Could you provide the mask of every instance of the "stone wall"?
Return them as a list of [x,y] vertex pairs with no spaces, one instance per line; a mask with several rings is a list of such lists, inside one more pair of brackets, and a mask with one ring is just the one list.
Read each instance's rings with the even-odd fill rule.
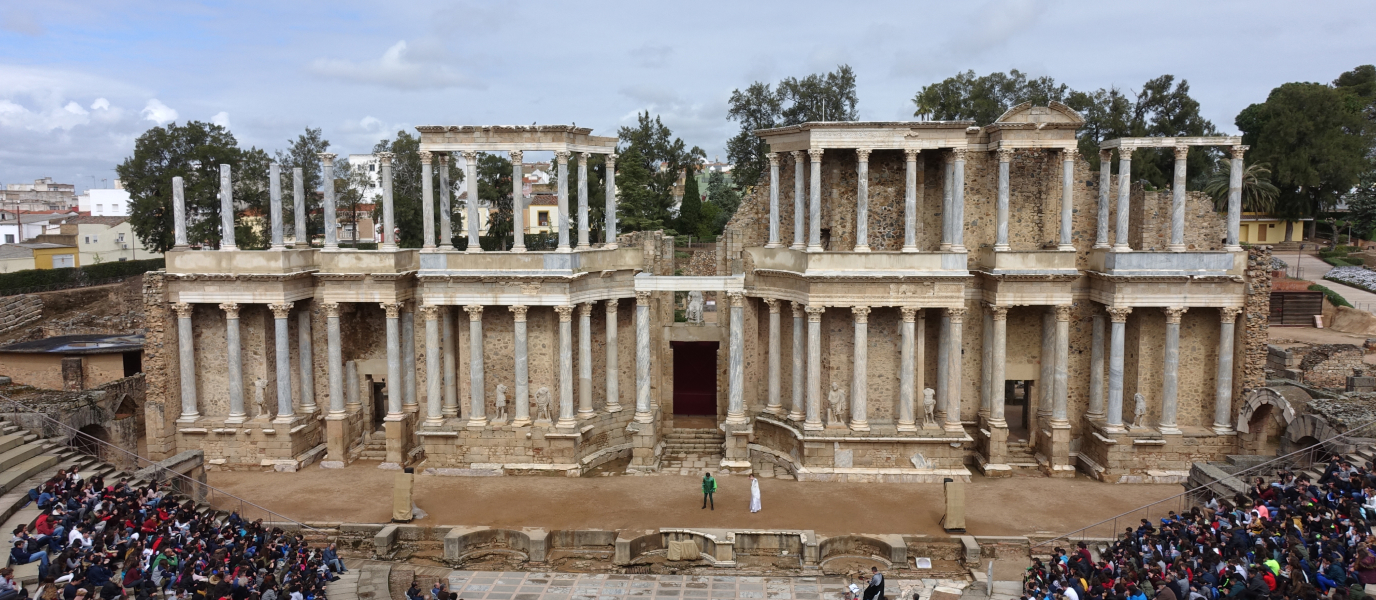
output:
[[1233,394],[1236,401],[1244,395],[1239,391],[1260,388],[1266,385],[1266,366],[1268,351],[1269,331],[1270,295],[1272,287],[1272,246],[1253,246],[1248,248],[1247,291],[1240,329],[1241,335],[1239,349],[1241,353],[1240,376],[1236,378],[1238,390]]
[[39,320],[42,316],[43,302],[37,295],[19,295],[13,296],[0,297],[0,334],[11,331]]
[[165,272],[146,272],[143,279],[143,296],[145,319],[145,338],[143,367],[146,379],[147,401],[144,406],[146,442],[149,459],[160,460],[176,454],[175,421],[180,414],[179,365],[176,317],[168,305]]
[[[1137,250],[1166,251],[1170,238],[1170,216],[1173,191],[1145,191],[1141,183],[1135,183],[1130,193],[1130,216],[1129,241],[1132,248]],[[1222,250],[1226,235],[1226,221],[1215,212],[1212,199],[1201,192],[1187,191],[1186,196],[1184,242],[1188,251]]]
[[1304,356],[1301,360],[1300,369],[1304,376],[1304,383],[1322,388],[1345,388],[1347,377],[1353,375],[1355,370],[1364,370],[1368,368],[1363,361],[1364,351],[1360,346],[1345,344],[1326,344],[1306,347],[1302,351]]

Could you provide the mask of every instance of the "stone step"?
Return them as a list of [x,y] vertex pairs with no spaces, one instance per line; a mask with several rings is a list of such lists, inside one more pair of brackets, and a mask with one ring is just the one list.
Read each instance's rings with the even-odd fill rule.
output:
[[41,444],[27,443],[11,449],[0,454],[0,471],[5,471],[29,459],[42,453],[44,449]]

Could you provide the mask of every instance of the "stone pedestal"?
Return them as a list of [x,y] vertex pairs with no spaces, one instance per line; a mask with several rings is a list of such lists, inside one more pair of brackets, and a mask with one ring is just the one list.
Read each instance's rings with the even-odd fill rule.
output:
[[977,465],[986,477],[1011,477],[1012,469],[1007,463],[1007,448],[1008,430],[1006,425],[1002,426],[994,425],[986,422],[981,429],[981,433],[988,432],[984,437],[984,445],[977,460]]
[[322,467],[329,468],[342,468],[349,462],[347,454],[350,440],[347,416],[340,414],[330,414],[325,417],[326,439],[326,459],[322,463]]
[[1051,424],[1048,448],[1050,452],[1048,456],[1050,462],[1048,475],[1052,477],[1073,478],[1075,474],[1075,466],[1069,456],[1070,449],[1071,429],[1069,425]]
[[[644,423],[637,421],[630,426],[636,428],[632,435],[632,453],[631,460],[628,470],[639,471],[658,471],[663,449],[653,423]],[[653,416],[658,417],[657,411]]]
[[412,437],[410,420],[404,416],[398,415],[389,415],[384,421],[384,427],[386,439],[386,460],[378,468],[399,470],[405,466],[410,448],[410,441]]
[[734,425],[729,423],[725,426],[726,434],[723,446],[723,459],[720,465],[722,469],[734,474],[748,474],[753,470],[749,458],[748,443],[753,433],[753,428],[748,425]]

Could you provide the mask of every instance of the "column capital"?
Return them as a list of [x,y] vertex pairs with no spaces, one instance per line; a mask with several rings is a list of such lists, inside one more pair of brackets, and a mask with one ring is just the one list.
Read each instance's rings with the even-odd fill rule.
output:
[[1012,148],[999,147],[996,151],[997,158],[999,163],[1006,163],[1010,162],[1014,152]]
[[1055,321],[1066,322],[1071,320],[1072,305],[1066,304],[1062,305],[1056,305],[1052,307],[1055,314]]
[[1079,152],[1077,148],[1074,147],[1062,148],[1063,162],[1074,161],[1077,156]]
[[1118,151],[1120,160],[1125,160],[1130,161],[1134,150],[1133,148],[1119,146]]
[[614,153],[610,153],[605,155],[605,161],[608,168],[614,168],[618,155]]
[[509,150],[509,156],[512,163],[520,164],[523,160],[523,151],[519,150]]
[[333,161],[337,158],[337,154],[333,153],[317,153],[324,166],[333,166]]
[[793,159],[795,164],[802,162],[803,157],[806,152],[801,150],[797,151],[791,151],[790,154]]
[[868,162],[872,149],[866,148],[858,148],[855,150],[858,162]]
[[779,157],[777,153],[771,152],[766,154],[766,157],[771,167],[775,167],[779,165]]
[[1117,323],[1125,323],[1128,316],[1132,311],[1132,307],[1106,307],[1106,311],[1110,316],[1112,322]]
[[1242,307],[1224,307],[1219,309],[1222,323],[1231,323],[1235,322],[1237,317],[1242,311]]
[[461,154],[465,160],[469,162],[476,161],[477,159],[478,152],[474,151],[462,151]]
[[1009,308],[1008,306],[990,304],[986,304],[985,307],[990,314],[993,320],[998,321],[1006,321]]
[[580,317],[587,317],[591,315],[593,308],[593,302],[586,302],[578,305],[579,313]]
[[433,321],[438,320],[440,307],[436,305],[423,305],[419,307],[419,311],[421,314],[424,321]]
[[806,152],[808,152],[811,162],[821,162],[824,152],[824,150],[820,148],[811,148]]
[[793,318],[803,318],[805,315],[805,305],[801,303],[797,302],[790,302]]
[[769,309],[769,313],[776,314],[781,312],[780,304],[781,300],[774,298],[762,298],[762,301],[767,305]]
[[288,318],[293,305],[290,301],[286,303],[279,304],[273,303],[267,305],[277,319],[284,319]]
[[529,307],[525,305],[510,305],[506,307],[513,315],[515,322],[525,322],[527,318],[527,312]]
[[728,297],[731,308],[743,307],[744,303],[744,294],[741,292],[729,292]]
[[946,312],[952,324],[962,324],[967,312],[966,308],[961,307],[959,308],[947,308]]
[[557,151],[554,154],[558,165],[567,165],[571,154],[569,151]]
[[1188,311],[1188,307],[1168,307],[1164,309],[1166,316],[1166,322],[1172,324],[1179,324],[1184,313]]
[[395,155],[391,152],[381,152],[376,154],[382,166],[390,166],[392,162]]
[[608,314],[614,314],[618,311],[619,299],[617,298],[612,298],[605,301],[605,309]]
[[179,318],[190,318],[192,315],[194,305],[189,303],[180,302],[171,304],[171,308],[176,312]]
[[1173,147],[1174,154],[1175,160],[1184,160],[1187,158],[1189,150],[1189,145],[1180,144]]
[[433,157],[433,153],[429,151],[425,151],[421,150],[423,151],[418,151],[418,155],[422,164],[428,164],[432,162]]
[[572,311],[574,307],[570,305],[557,305],[553,307],[557,314],[560,322],[570,322],[571,320]]
[[921,151],[920,149],[909,148],[904,150],[906,160],[911,162],[916,160]]
[[579,154],[578,159],[579,157],[579,164],[586,167],[587,162],[592,154],[585,152]]
[[967,158],[968,152],[967,148],[957,148],[952,151],[952,157],[954,161],[959,162],[965,162]]
[[1246,145],[1237,145],[1230,147],[1229,152],[1232,159],[1240,159],[1244,158],[1244,154],[1250,147]]
[[464,310],[469,314],[470,322],[476,322],[481,321],[482,315],[484,309],[484,305],[464,305]]
[[225,311],[227,319],[239,319],[240,304],[233,302],[228,303],[223,303],[219,304],[219,308],[224,311]]
[[1111,161],[1112,157],[1112,149],[1101,149],[1099,152],[1099,156],[1101,161]]
[[851,309],[855,323],[867,323],[868,317],[871,311],[871,308],[867,306],[853,306]]
[[338,318],[340,315],[340,307],[339,303],[323,303],[323,308],[327,318]]
[[650,302],[651,296],[651,292],[647,291],[635,291],[636,302],[638,306],[648,306]]
[[822,315],[825,310],[825,306],[809,306],[804,307],[809,322],[820,323]]
[[395,319],[400,317],[401,309],[401,303],[380,303],[380,307],[384,309],[386,318]]
[[444,152],[434,152],[440,166],[447,166],[448,158],[450,153]]

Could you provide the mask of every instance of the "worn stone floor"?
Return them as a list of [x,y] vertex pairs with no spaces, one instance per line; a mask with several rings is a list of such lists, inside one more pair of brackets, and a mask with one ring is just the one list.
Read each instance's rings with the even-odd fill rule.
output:
[[[844,600],[847,582],[839,577],[793,577],[594,574],[454,571],[448,577],[449,589],[456,592],[462,600],[626,600],[630,598],[661,599],[699,598],[705,600]],[[965,587],[967,583],[943,580],[891,580],[886,581],[886,597],[910,598],[912,593],[921,592],[922,597],[930,597],[929,591],[939,586],[957,589]]]

